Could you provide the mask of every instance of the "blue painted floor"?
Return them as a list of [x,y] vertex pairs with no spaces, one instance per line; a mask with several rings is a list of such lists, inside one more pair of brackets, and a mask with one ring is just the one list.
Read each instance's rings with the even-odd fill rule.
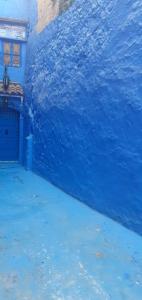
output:
[[26,171],[21,166],[0,164],[0,169],[0,300],[111,300],[142,300],[142,238],[134,233],[124,228],[118,224],[94,211],[64,193],[36,175]]

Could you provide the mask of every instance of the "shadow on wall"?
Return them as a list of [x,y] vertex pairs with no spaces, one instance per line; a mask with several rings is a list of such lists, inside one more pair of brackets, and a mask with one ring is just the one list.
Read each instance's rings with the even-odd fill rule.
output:
[[142,234],[142,96],[142,78],[141,74],[142,66],[141,50],[142,40],[142,27],[141,23],[142,15],[142,1],[124,0],[126,1],[102,0],[99,5],[95,0],[76,0],[72,7],[53,22],[40,35],[34,34],[29,41],[29,46],[27,86],[28,104],[33,113],[34,153],[33,167],[35,171],[39,173],[68,193],[78,198],[84,203],[121,223],[132,230]]

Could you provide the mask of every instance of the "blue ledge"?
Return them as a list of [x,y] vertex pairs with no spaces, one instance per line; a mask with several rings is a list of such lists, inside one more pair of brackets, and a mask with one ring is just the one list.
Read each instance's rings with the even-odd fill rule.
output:
[[128,300],[142,300],[142,238],[134,233],[126,229],[120,225],[87,207],[73,198],[64,193],[33,173],[25,171],[22,167],[13,164],[9,165],[2,164],[0,170],[0,300],[6,299],[7,300],[71,300]]

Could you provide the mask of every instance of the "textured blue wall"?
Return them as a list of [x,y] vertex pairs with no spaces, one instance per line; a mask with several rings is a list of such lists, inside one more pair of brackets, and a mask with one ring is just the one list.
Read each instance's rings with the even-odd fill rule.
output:
[[53,22],[39,35],[32,33],[29,44],[27,84],[28,108],[33,123],[34,147],[33,168],[53,183],[95,209],[122,223],[129,228],[142,234],[142,54],[141,50],[142,40],[142,0],[135,1],[131,0],[104,0],[100,1],[88,0],[78,0],[68,11]]

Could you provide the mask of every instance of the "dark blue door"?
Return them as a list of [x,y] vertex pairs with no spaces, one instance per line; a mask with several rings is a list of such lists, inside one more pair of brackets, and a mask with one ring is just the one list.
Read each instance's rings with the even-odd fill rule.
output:
[[19,157],[19,113],[14,110],[6,108],[0,108],[0,161],[18,161]]

